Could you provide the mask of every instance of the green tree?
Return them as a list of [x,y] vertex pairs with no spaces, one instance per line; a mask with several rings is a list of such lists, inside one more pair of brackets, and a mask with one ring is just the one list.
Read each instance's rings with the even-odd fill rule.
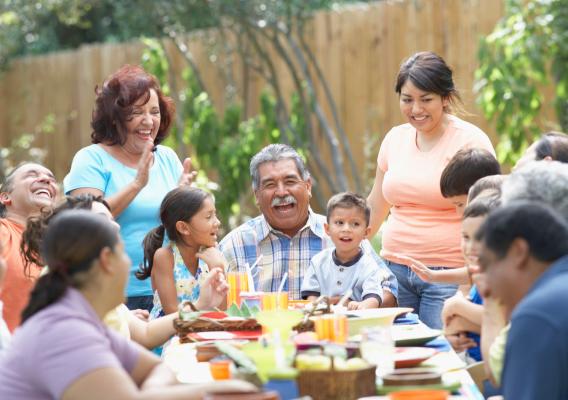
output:
[[498,156],[501,162],[513,164],[518,159],[529,143],[540,131],[542,107],[545,99],[541,90],[547,85],[553,84],[555,95],[555,103],[558,122],[563,130],[568,130],[568,0],[506,0],[506,13],[489,36],[481,40],[479,54],[480,67],[476,72],[477,87],[479,94],[478,100],[486,117],[495,120],[499,137]]

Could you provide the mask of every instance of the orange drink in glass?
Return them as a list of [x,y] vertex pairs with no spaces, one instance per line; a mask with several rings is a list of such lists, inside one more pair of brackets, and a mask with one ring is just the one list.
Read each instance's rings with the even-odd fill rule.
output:
[[237,304],[240,308],[241,303],[240,292],[249,292],[248,277],[246,272],[231,271],[227,273],[227,281],[229,288],[227,294],[227,307],[229,307],[233,304]]
[[347,317],[344,315],[325,315],[315,318],[314,319],[316,334],[319,340],[327,340],[338,343],[345,343],[348,337],[347,324]]
[[266,292],[262,294],[261,301],[261,308],[263,311],[280,310],[288,310],[288,301],[289,299],[288,292],[283,292],[278,293],[278,292]]
[[230,368],[231,360],[209,360],[209,364],[211,375],[215,380],[221,380],[230,379]]

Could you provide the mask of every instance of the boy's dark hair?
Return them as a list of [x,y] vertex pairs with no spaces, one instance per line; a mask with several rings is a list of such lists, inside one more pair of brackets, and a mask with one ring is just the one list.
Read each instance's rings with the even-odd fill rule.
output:
[[365,216],[366,226],[368,226],[370,221],[370,208],[367,203],[365,198],[355,193],[351,192],[343,192],[335,195],[331,197],[327,204],[327,221],[329,224],[331,214],[335,208],[356,208],[363,212]]
[[501,259],[505,257],[513,241],[518,238],[522,238],[527,242],[530,249],[530,254],[539,261],[552,262],[568,254],[568,224],[560,214],[549,206],[534,202],[514,201],[491,212],[480,228],[476,235],[476,239],[484,242],[485,246],[493,252]]
[[499,196],[501,195],[501,188],[505,179],[505,175],[490,175],[479,179],[470,189],[468,193],[468,202],[471,202],[479,196],[483,192],[487,190],[492,192],[492,194]]
[[441,176],[440,183],[441,194],[446,198],[463,195],[467,195],[470,188],[476,181],[485,176],[492,175],[501,174],[501,169],[499,163],[496,159],[488,150],[472,148],[470,149],[462,149],[455,154],[444,169]]
[[535,160],[541,160],[546,157],[550,157],[555,160],[565,163],[568,163],[568,135],[562,132],[552,131],[544,133],[536,143],[535,148]]
[[482,197],[468,204],[463,213],[462,219],[480,217],[488,215],[492,211],[501,205],[500,196],[498,195],[490,195],[492,196]]

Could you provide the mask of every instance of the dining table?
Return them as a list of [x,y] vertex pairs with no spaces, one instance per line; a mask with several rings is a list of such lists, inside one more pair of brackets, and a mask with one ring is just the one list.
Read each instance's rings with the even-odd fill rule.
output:
[[[393,337],[397,346],[402,345],[415,345],[417,337],[427,337],[427,341],[419,344],[420,346],[437,350],[433,356],[422,362],[417,367],[432,368],[441,374],[443,383],[449,386],[460,386],[448,399],[477,400],[483,400],[484,397],[475,384],[472,378],[466,369],[466,364],[451,347],[449,343],[441,331],[431,330],[419,320],[415,314],[409,313],[395,321],[392,327]],[[167,343],[162,354],[163,361],[173,370],[180,382],[191,384],[213,381],[208,362],[198,362],[196,356],[196,343],[181,343],[176,335]],[[389,397],[377,395],[374,399],[386,399]],[[419,332],[413,336],[412,332]],[[356,336],[351,338],[357,340]],[[454,384],[459,381],[459,385]]]

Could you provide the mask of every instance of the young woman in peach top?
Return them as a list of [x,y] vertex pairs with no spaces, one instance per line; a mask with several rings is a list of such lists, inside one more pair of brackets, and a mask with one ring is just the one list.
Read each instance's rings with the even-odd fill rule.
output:
[[434,329],[442,327],[440,315],[444,300],[455,293],[457,285],[425,283],[397,256],[402,255],[415,258],[431,268],[448,268],[463,267],[464,261],[460,251],[460,218],[451,200],[443,197],[440,190],[440,173],[454,154],[461,149],[473,147],[486,149],[495,154],[488,136],[477,127],[456,117],[451,111],[462,104],[454,83],[451,70],[441,57],[431,52],[421,52],[415,54],[402,63],[397,77],[395,89],[399,95],[401,112],[407,123],[393,128],[386,134],[379,151],[375,181],[368,199],[371,209],[371,235],[375,234],[386,217],[390,213],[383,230],[382,256],[397,278],[399,285],[399,306],[413,307],[423,322]]

